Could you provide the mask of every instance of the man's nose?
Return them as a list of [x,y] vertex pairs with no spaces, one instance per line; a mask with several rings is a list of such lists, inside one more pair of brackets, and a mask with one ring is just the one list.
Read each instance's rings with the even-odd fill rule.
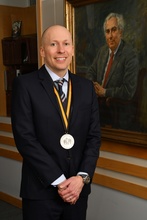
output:
[[112,35],[112,30],[110,30],[109,33],[109,37],[113,36]]
[[58,47],[58,52],[62,52],[63,53],[65,51],[64,46],[63,44],[59,44]]

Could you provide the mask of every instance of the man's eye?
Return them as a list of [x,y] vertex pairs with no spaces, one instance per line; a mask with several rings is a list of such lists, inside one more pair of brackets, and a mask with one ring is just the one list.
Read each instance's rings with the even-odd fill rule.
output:
[[68,43],[67,41],[65,44],[66,46],[70,44]]
[[110,33],[110,30],[108,28],[105,32],[108,34]]
[[115,32],[117,29],[117,27],[113,27],[115,28],[112,28],[112,32]]
[[56,46],[56,43],[51,43],[51,46]]
[[107,34],[111,33],[109,32],[113,33],[111,32],[116,32],[118,28],[116,27],[114,27],[110,29],[106,29],[105,32]]

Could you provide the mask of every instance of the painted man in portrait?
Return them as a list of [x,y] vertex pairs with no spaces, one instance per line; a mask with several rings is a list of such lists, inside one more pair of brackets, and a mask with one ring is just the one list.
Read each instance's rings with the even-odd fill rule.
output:
[[[133,106],[129,103],[122,105],[123,101],[129,101],[133,99],[136,90],[138,78],[139,67],[139,63],[137,55],[135,51],[130,44],[126,43],[123,39],[124,23],[123,16],[119,14],[114,13],[110,13],[106,18],[103,25],[106,42],[106,45],[102,46],[99,50],[93,62],[88,71],[87,76],[90,79],[94,82],[95,90],[98,96],[100,107],[101,124],[104,126],[110,125],[121,129],[125,129],[132,130],[133,123],[132,122],[133,118],[133,114],[135,110]],[[122,101],[116,102],[109,102],[114,99]],[[115,115],[117,111],[117,116]]]

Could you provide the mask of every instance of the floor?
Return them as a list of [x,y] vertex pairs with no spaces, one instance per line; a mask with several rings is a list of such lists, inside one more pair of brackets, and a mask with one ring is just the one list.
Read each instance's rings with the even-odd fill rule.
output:
[[10,204],[0,200],[0,220],[22,220],[22,211],[21,209],[14,206]]

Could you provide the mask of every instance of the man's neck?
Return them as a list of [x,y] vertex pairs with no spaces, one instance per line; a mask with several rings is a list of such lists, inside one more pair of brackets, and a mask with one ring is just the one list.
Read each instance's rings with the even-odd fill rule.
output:
[[68,82],[68,69],[63,71],[57,71],[59,72],[55,71],[57,72],[51,70],[46,64],[45,67],[47,70],[49,74],[53,80],[53,81],[59,79],[57,78],[61,78],[65,77],[65,78]]

